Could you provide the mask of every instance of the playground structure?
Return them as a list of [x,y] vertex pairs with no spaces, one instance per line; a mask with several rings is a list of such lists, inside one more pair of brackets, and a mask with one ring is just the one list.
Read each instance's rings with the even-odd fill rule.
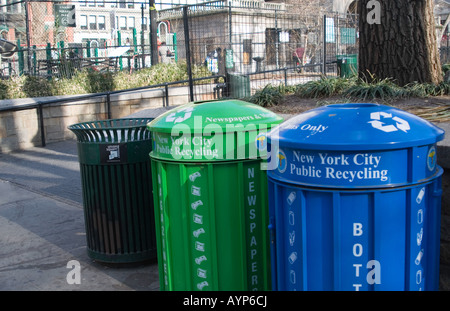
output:
[[[163,42],[170,51],[170,61],[184,61],[197,65],[206,64],[212,54],[217,60],[211,60],[210,67],[214,67],[214,72],[223,73],[224,66],[226,71],[243,74],[288,68],[295,70],[296,63],[291,55],[299,48],[304,48],[305,59],[313,59],[314,72],[337,72],[330,66],[321,69],[320,64],[335,61],[336,54],[355,54],[357,46],[356,30],[357,26],[355,18],[330,12],[326,20],[319,14],[314,16],[291,12],[286,4],[265,2],[260,0],[240,1],[219,0],[158,10],[152,9],[148,3],[136,1],[83,1],[62,3],[51,0],[38,2],[23,0],[0,6],[0,35],[17,44],[19,53],[12,60],[15,73],[51,77],[65,75],[64,69],[91,67],[95,70],[122,70],[133,71],[148,67],[158,62],[158,50]],[[324,36],[325,27],[328,35]]]
[[10,41],[0,38],[0,66],[2,62],[2,61],[6,60],[8,65],[9,66],[5,68],[1,68],[0,72],[0,76],[4,76],[5,74],[10,75],[12,74],[12,68],[11,63],[9,60],[14,56],[18,49],[17,45]]
[[[149,45],[139,45],[138,43],[136,27],[132,31],[132,40],[127,39],[123,41],[121,31],[116,31],[116,37],[117,45],[108,46],[105,41],[102,47],[97,40],[87,40],[84,44],[68,43],[64,41],[60,41],[53,45],[48,42],[44,48],[33,45],[30,51],[27,48],[20,40],[17,40],[17,45],[12,42],[3,39],[1,42],[7,42],[15,47],[14,51],[2,53],[3,63],[0,63],[2,70],[2,76],[7,77],[15,74],[19,75],[26,74],[50,78],[55,77],[69,77],[73,74],[75,70],[81,70],[87,68],[97,71],[109,71],[126,70],[130,71],[137,70],[151,66],[151,50]],[[164,39],[172,53],[173,62],[177,60],[176,34],[168,33],[164,33]],[[158,49],[161,42],[158,33]]]

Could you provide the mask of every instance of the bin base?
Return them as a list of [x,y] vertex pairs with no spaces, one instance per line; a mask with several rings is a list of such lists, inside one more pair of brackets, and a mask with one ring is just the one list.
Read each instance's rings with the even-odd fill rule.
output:
[[87,249],[88,256],[92,259],[100,262],[107,263],[137,263],[147,261],[156,260],[157,254],[156,249],[152,250],[143,251],[143,252],[123,254],[109,254],[92,250],[91,249]]
[[287,290],[363,291],[406,291],[439,290],[439,269],[441,197],[442,193],[441,176],[443,172],[440,168],[437,177],[427,182],[402,187],[371,189],[340,189],[318,188],[287,184],[268,177],[269,191],[269,210],[272,234],[275,238],[271,251],[272,256],[273,290],[283,291]]

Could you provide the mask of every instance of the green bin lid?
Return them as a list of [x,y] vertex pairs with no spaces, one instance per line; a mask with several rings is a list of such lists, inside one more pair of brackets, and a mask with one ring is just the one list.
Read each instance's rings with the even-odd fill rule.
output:
[[151,154],[153,158],[184,161],[212,161],[244,159],[259,157],[261,152],[256,147],[256,135],[264,133],[283,121],[281,117],[263,107],[241,100],[214,100],[210,101],[192,102],[175,108],[159,116],[147,125],[153,136],[153,150]]

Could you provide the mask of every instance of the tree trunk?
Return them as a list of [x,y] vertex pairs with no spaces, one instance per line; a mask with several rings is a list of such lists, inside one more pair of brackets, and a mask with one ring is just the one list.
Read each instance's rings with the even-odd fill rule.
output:
[[359,52],[359,76],[368,78],[372,75],[378,79],[393,78],[395,82],[402,86],[415,81],[422,83],[426,82],[437,83],[442,82],[442,74],[437,45],[433,12],[433,0],[359,0],[359,29],[360,33]]

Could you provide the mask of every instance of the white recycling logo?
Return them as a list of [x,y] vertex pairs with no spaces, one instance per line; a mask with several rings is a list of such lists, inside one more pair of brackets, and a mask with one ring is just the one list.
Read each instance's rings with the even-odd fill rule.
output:
[[[392,132],[400,130],[406,133],[409,129],[410,131],[410,126],[408,122],[406,120],[399,118],[401,117],[394,116],[390,113],[387,113],[382,111],[380,112],[372,112],[370,115],[371,120],[367,123],[371,123],[373,127],[382,131],[387,132]],[[395,125],[391,124],[388,125],[381,121],[386,119],[391,119],[397,123]]]
[[[176,112],[170,113],[166,118],[166,122],[170,122],[179,123],[184,121],[190,118],[194,109],[193,107],[187,107],[181,109]],[[184,115],[182,116],[177,116],[180,112],[184,112]]]

